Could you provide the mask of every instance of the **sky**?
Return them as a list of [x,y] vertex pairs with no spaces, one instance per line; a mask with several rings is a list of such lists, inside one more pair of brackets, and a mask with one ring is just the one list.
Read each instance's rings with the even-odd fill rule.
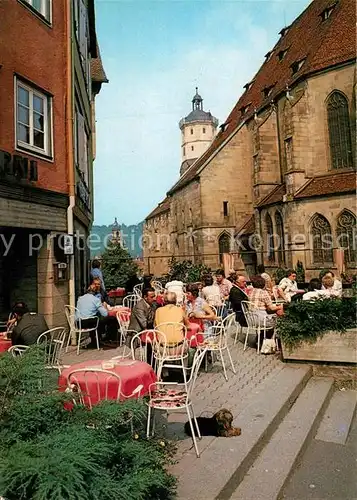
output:
[[264,56],[279,39],[279,31],[294,20],[309,4],[310,0],[96,0],[96,26],[101,55],[109,83],[103,84],[101,92],[96,98],[97,146],[94,168],[95,224],[112,224],[116,216],[120,223],[135,224],[143,220],[155,207],[178,178],[181,160],[181,139],[178,121],[191,111],[191,102],[197,85],[203,100],[203,107],[223,123],[243,91],[244,84],[251,80],[263,62]]

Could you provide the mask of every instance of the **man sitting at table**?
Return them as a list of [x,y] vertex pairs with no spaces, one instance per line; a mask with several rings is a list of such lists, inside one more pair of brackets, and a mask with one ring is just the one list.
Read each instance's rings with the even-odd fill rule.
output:
[[219,285],[215,283],[214,284],[212,276],[209,274],[203,277],[203,281],[204,287],[202,288],[201,295],[204,300],[211,306],[217,307],[221,306],[223,302],[221,297]]
[[[129,326],[129,330],[140,332],[144,330],[151,329],[153,328],[154,324],[155,311],[154,307],[155,297],[156,296],[155,291],[152,287],[148,287],[143,290],[143,298],[138,301],[136,305],[132,308]],[[130,343],[131,339],[128,339]]]
[[231,288],[229,296],[229,300],[232,308],[236,315],[236,321],[243,327],[247,327],[247,323],[243,312],[241,302],[250,300],[246,291],[246,286],[247,282],[246,277],[242,275],[235,275],[232,288]]
[[296,279],[297,275],[295,270],[287,270],[287,277],[283,278],[280,282],[278,286],[283,292],[287,302],[298,300],[304,292],[303,290],[299,290],[297,284]]
[[41,314],[30,312],[26,304],[22,302],[16,305],[13,310],[14,319],[16,319],[16,325],[10,334],[13,345],[24,345],[28,346],[36,344],[37,340],[41,334],[48,330],[48,326],[44,318]]
[[[76,320],[81,319],[81,328],[85,329],[90,328],[94,328],[96,324],[96,317],[103,318],[107,318],[108,312],[106,305],[103,304],[101,300],[97,295],[97,286],[92,282],[86,293],[78,298],[77,305],[77,313]],[[100,321],[98,327],[98,335],[100,338],[105,329],[105,321]],[[90,332],[91,338],[91,346],[96,346],[95,331]]]
[[[331,271],[327,271],[323,274],[322,279],[322,290],[328,290],[330,296],[341,297],[342,297],[342,282],[335,278],[335,274]],[[330,286],[325,286],[323,279],[328,278],[332,279],[333,283],[332,287]],[[327,280],[328,283],[330,283],[330,280]]]
[[227,300],[229,296],[230,291],[232,287],[232,283],[227,279],[225,277],[224,271],[220,269],[221,270],[217,270],[216,275],[216,281],[219,287],[220,291],[221,297],[223,300]]

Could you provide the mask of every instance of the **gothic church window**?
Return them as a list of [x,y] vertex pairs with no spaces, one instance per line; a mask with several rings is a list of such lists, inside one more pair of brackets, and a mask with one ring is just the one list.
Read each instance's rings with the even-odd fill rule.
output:
[[350,211],[344,210],[340,215],[337,222],[337,229],[338,247],[344,248],[345,252],[345,261],[352,264],[356,264],[357,255],[356,248],[356,238],[357,234],[356,229],[356,217]]
[[352,149],[351,140],[350,119],[349,115],[348,102],[345,96],[340,91],[334,91],[327,100],[327,114],[329,137],[331,161],[332,168],[336,169],[341,168],[352,167]]
[[231,238],[230,237],[227,233],[223,233],[219,238],[218,242],[219,244],[219,256],[221,264],[223,261],[223,254],[225,253],[229,253],[231,248],[230,242]]
[[333,263],[333,245],[332,238],[331,227],[329,223],[325,217],[320,214],[316,214],[312,221],[311,228],[312,243],[313,257],[313,262],[321,264],[329,264]]
[[274,235],[273,226],[271,216],[267,213],[265,220],[266,231],[267,239],[267,256],[269,261],[275,261]]
[[275,215],[275,220],[277,235],[278,261],[279,265],[285,265],[285,253],[284,230],[284,226],[283,219],[281,214],[278,210]]

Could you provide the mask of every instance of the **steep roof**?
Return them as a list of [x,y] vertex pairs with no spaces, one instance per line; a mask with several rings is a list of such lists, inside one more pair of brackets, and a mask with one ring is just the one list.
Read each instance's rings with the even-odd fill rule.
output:
[[235,232],[235,236],[242,237],[240,236],[254,234],[255,230],[255,219],[254,215],[250,215],[244,222]]
[[109,79],[108,81],[103,65],[98,44],[97,45],[97,57],[91,59],[91,77],[92,81],[102,83],[108,83]]
[[159,203],[157,207],[146,217],[146,220],[153,218],[157,216],[170,210],[170,200],[167,196],[163,201]]
[[282,202],[284,194],[286,193],[286,188],[285,184],[282,184],[277,186],[266,196],[258,203],[257,207],[260,207],[270,205],[277,203]]
[[[299,80],[317,71],[354,60],[356,44],[355,35],[355,0],[314,0],[292,24],[281,31],[281,37],[273,49],[266,55],[266,59],[250,83],[245,86],[246,90],[242,95],[228,117],[220,132],[207,150],[191,167],[169,191],[171,193],[181,188],[197,176],[201,167],[217,150],[222,144],[237,128],[242,123],[253,115],[254,111],[264,108],[288,86],[292,86]],[[329,17],[323,21],[323,12],[330,7],[334,7]],[[296,66],[301,66],[294,74],[292,69],[297,70]],[[247,110],[244,114],[241,110]]]
[[339,195],[345,193],[356,192],[356,172],[336,172],[338,173],[328,174],[322,176],[318,176],[311,179],[294,195],[294,199],[298,199],[310,197],[329,195]]

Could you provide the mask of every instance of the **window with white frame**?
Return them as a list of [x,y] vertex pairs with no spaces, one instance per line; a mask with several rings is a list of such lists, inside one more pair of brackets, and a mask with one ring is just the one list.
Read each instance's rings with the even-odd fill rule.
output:
[[46,19],[47,21],[51,22],[51,14],[52,0],[22,0],[22,2],[27,4],[29,5]]
[[89,44],[89,29],[88,8],[83,0],[75,0],[75,6],[78,1],[79,5],[78,16],[79,16],[78,23],[78,32],[77,32],[81,61],[84,74],[88,91],[90,90],[90,67]]
[[51,116],[52,112],[52,99],[45,94],[16,79],[16,147],[29,150],[48,156],[52,156],[52,146],[51,142],[52,130]]

